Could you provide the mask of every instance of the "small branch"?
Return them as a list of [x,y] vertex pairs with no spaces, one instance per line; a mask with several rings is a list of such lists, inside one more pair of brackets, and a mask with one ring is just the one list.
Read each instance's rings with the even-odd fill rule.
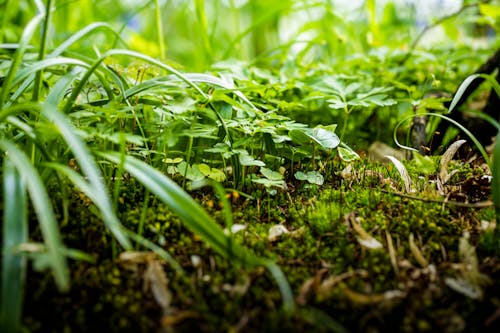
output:
[[416,47],[424,35],[430,30],[434,28],[442,23],[447,20],[455,17],[459,15],[464,11],[468,9],[473,7],[477,7],[481,3],[486,3],[491,1],[487,0],[485,1],[481,1],[477,3],[471,4],[467,4],[463,6],[457,11],[451,14],[444,16],[440,18],[432,24],[426,26],[412,43],[407,54],[404,59],[399,64],[404,65],[411,56]]

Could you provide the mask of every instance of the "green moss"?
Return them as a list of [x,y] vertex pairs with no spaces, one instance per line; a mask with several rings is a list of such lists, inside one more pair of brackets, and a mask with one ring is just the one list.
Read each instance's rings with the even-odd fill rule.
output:
[[[498,251],[495,233],[480,231],[480,220],[493,221],[493,209],[462,208],[398,195],[378,178],[362,177],[346,180],[331,175],[330,182],[322,187],[305,188],[298,182],[293,193],[279,192],[272,197],[254,191],[252,199],[240,198],[232,202],[234,222],[247,227],[234,235],[236,241],[248,247],[258,255],[275,260],[284,272],[297,298],[303,297],[303,303],[291,319],[281,312],[281,296],[269,273],[263,269],[245,270],[220,257],[184,227],[182,222],[164,205],[152,199],[143,215],[144,191],[130,183],[123,183],[119,214],[124,226],[137,231],[140,219],[144,216],[143,236],[166,249],[183,267],[185,274],[177,274],[167,265],[162,266],[168,278],[168,288],[172,293],[172,318],[164,316],[150,289],[145,288],[143,279],[146,263],[139,264],[135,270],[127,269],[111,258],[111,239],[98,218],[81,207],[88,204],[77,195],[72,196],[69,224],[63,227],[66,244],[95,254],[100,259],[94,267],[80,262],[74,263],[73,286],[70,296],[58,295],[48,275],[30,275],[30,301],[26,311],[26,326],[33,329],[47,325],[46,312],[36,312],[42,305],[62,315],[62,321],[89,330],[95,330],[92,322],[113,322],[113,330],[147,331],[163,322],[177,318],[174,329],[206,332],[232,330],[244,318],[250,319],[244,329],[248,331],[324,331],[327,323],[339,323],[354,331],[380,330],[398,326],[401,331],[428,331],[443,330],[450,326],[455,317],[467,320],[479,315],[483,318],[492,311],[479,314],[475,307],[492,309],[488,300],[470,300],[447,288],[441,278],[458,274],[452,267],[461,260],[458,250],[458,241],[466,229],[471,233],[481,263]],[[382,244],[382,249],[370,249],[362,246],[357,233],[346,217],[355,211],[364,230]],[[206,193],[199,196],[199,201],[224,228],[224,220],[217,199]],[[422,255],[439,271],[436,276],[420,266],[409,247],[410,233]],[[386,179],[399,179],[390,168],[365,162],[354,164],[362,170],[376,170]],[[268,241],[269,228],[281,223],[289,232],[273,242]],[[388,249],[387,234],[392,238],[398,269],[394,269]],[[400,291],[402,296],[382,301],[375,298],[389,291]],[[493,277],[500,278],[498,266],[483,267]],[[451,180],[459,182],[473,170],[464,169]],[[428,195],[435,199],[435,188],[430,186],[416,195]],[[52,323],[54,329],[77,331],[57,323]],[[485,287],[486,295],[499,289],[497,285]],[[362,296],[353,297],[346,293],[346,287]],[[200,262],[194,265],[191,256],[199,256]],[[315,322],[316,315],[326,321]]]

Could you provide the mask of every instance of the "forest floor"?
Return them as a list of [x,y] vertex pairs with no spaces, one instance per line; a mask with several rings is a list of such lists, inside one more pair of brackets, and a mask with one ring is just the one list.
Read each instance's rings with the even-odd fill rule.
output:
[[[50,273],[36,271],[34,263],[29,269],[24,314],[24,326],[32,332],[189,332],[378,332],[389,331],[412,332],[449,332],[498,331],[500,324],[500,249],[495,237],[495,212],[489,199],[491,178],[487,166],[479,159],[469,155],[453,159],[442,171],[438,157],[404,162],[412,182],[407,188],[394,164],[369,161],[366,156],[348,165],[337,158],[324,164],[325,183],[321,186],[288,179],[287,188],[272,195],[255,185],[247,197],[237,192],[228,192],[233,212],[235,239],[259,255],[274,260],[284,272],[294,292],[296,307],[292,314],[283,312],[281,295],[275,282],[265,269],[241,269],[218,255],[189,230],[160,202],[153,198],[144,201],[145,191],[132,180],[124,184],[119,212],[123,224],[134,230],[142,215],[145,219],[144,236],[167,250],[182,267],[183,273],[178,272],[151,252],[120,252],[101,222],[88,208],[91,203],[76,192],[72,197],[70,222],[61,229],[66,244],[95,256],[97,262],[71,261],[72,288],[67,294],[58,293]],[[217,221],[223,221],[221,205],[210,189],[190,193]]]

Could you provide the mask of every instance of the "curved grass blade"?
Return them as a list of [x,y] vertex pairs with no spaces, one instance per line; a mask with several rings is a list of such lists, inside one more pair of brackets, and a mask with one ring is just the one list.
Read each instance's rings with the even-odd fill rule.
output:
[[165,64],[155,59],[140,53],[128,50],[115,49],[106,52],[98,59],[94,63],[89,69],[83,77],[80,82],[78,86],[74,89],[65,106],[63,109],[63,113],[68,113],[71,107],[87,82],[90,77],[101,65],[104,60],[109,57],[114,56],[126,56],[139,59],[154,65],[162,69],[175,75],[192,87],[206,100],[208,100],[208,95],[205,94],[195,83],[191,81],[178,71],[172,67]]
[[123,163],[124,169],[145,186],[150,192],[154,194],[182,219],[186,226],[200,237],[211,246],[214,250],[234,263],[247,267],[263,266],[267,268],[276,280],[282,294],[285,310],[292,311],[294,302],[293,296],[288,283],[282,272],[276,264],[269,260],[257,257],[247,249],[237,243],[229,241],[221,226],[216,223],[206,212],[203,208],[199,205],[179,186],[160,172],[147,164],[131,156],[126,156],[124,160],[122,155],[114,152],[97,154],[115,164]]
[[[431,116],[438,117],[450,122],[466,134],[471,140],[478,149],[484,159],[490,168],[492,167],[490,159],[485,149],[482,145],[477,139],[470,131],[460,124],[454,120],[444,115],[439,114],[435,113],[421,113],[420,116]],[[414,118],[414,114],[400,121],[395,127],[393,133],[393,139],[397,146],[403,149],[418,152],[418,150],[414,148],[403,145],[398,141],[397,136],[397,131],[401,125],[409,120]]]
[[18,84],[29,76],[46,68],[57,66],[75,65],[83,67],[91,67],[87,63],[77,59],[72,58],[60,57],[56,57],[54,58],[50,58],[43,60],[37,62],[30,66],[19,71],[15,75],[12,85],[17,85]]
[[109,229],[117,240],[125,249],[130,250],[132,247],[130,241],[126,235],[122,230],[122,226],[114,212],[110,197],[102,180],[102,175],[96,164],[94,159],[84,142],[76,135],[76,130],[63,115],[58,112],[55,107],[49,104],[45,104],[42,108],[42,114],[50,121],[54,124],[72,151],[83,173],[86,177],[88,181],[88,191],[92,191],[92,197],[95,204],[99,209],[105,224]]
[[450,104],[448,112],[452,112],[457,104],[460,100],[466,90],[473,81],[479,78],[483,79],[489,82],[495,91],[498,96],[500,96],[500,85],[497,81],[492,75],[484,74],[472,74],[465,79],[461,84],[457,90]]
[[58,56],[67,50],[67,49],[80,40],[91,35],[91,34],[99,31],[100,30],[108,30],[116,36],[122,43],[126,45],[126,43],[121,37],[109,24],[101,22],[97,22],[89,25],[83,28],[75,33],[50,53],[47,57],[50,58]]
[[480,77],[480,75],[478,74],[474,74],[469,76],[461,83],[450,104],[448,112],[451,112],[455,107],[470,84],[476,79]]
[[21,327],[23,295],[24,289],[26,270],[26,258],[20,254],[15,252],[15,247],[27,241],[28,237],[27,212],[27,201],[26,184],[19,173],[9,159],[10,158],[4,158],[3,177],[4,204],[3,221],[2,270],[1,281],[0,318],[0,330],[4,332],[19,332]]
[[12,60],[12,63],[2,85],[0,96],[0,109],[3,108],[5,101],[6,101],[14,79],[14,76],[17,72],[19,66],[20,66],[23,56],[34,33],[36,29],[46,14],[42,13],[33,18],[28,24],[25,28],[22,35],[17,49]]
[[46,189],[37,171],[25,153],[18,148],[15,144],[7,140],[0,140],[0,149],[5,151],[19,173],[24,180],[25,179],[30,198],[39,222],[43,238],[47,248],[47,256],[49,261],[49,265],[52,269],[56,283],[60,290],[64,291],[68,290],[70,285],[69,272],[66,259],[63,255],[64,247],[61,238],[60,233]]

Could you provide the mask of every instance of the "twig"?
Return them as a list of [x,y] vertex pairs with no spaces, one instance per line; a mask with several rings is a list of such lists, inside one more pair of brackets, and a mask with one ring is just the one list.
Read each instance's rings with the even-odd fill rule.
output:
[[418,200],[424,202],[432,203],[436,203],[455,206],[459,207],[470,208],[482,208],[493,207],[493,202],[489,200],[473,203],[468,203],[455,201],[443,200],[424,198],[412,195],[410,195],[398,192],[394,192],[382,189],[381,192],[389,194],[393,194],[397,196],[414,200]]

